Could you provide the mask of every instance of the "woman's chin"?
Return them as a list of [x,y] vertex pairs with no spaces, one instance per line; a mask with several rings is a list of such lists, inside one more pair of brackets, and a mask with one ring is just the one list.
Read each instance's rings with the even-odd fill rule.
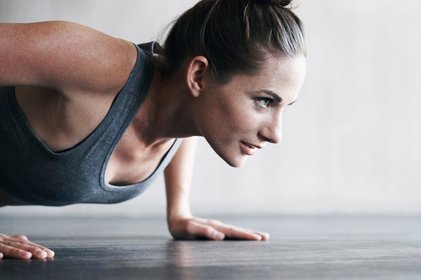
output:
[[237,168],[238,168],[244,165],[247,161],[248,156],[240,156],[242,157],[238,157],[231,159],[227,158],[223,158],[223,159],[226,163],[232,167]]
[[213,149],[219,156],[222,159],[229,165],[236,168],[243,166],[246,162],[249,156],[241,153],[232,152],[234,151],[228,149],[226,150],[215,148],[211,145]]

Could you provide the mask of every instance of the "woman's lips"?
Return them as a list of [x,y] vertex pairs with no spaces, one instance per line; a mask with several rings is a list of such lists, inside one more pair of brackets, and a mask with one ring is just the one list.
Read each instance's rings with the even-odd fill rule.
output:
[[241,150],[242,152],[247,155],[253,155],[256,150],[262,148],[259,146],[255,145],[245,142],[241,141],[241,146],[240,144]]

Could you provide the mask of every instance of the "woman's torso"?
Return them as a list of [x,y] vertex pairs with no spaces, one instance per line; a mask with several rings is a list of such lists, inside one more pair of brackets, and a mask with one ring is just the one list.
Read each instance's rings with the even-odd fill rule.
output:
[[[73,148],[90,136],[105,118],[120,91],[87,93],[79,92],[73,94],[69,92],[62,92],[52,89],[37,87],[15,87],[16,100],[34,134],[40,139],[45,146],[53,152],[65,151]],[[105,181],[110,184],[117,185],[130,185],[147,179],[156,169],[163,157],[172,146],[173,141],[167,141],[161,145],[148,148],[141,142],[135,126],[131,123],[127,127],[112,152],[105,169]],[[133,44],[126,50],[133,53],[132,65],[127,65],[125,70],[129,75],[137,59],[137,51],[133,52]],[[135,117],[139,117],[145,111],[146,107],[141,106]],[[120,84],[120,88],[124,87],[126,80],[112,81],[116,84]],[[14,200],[13,196],[9,196],[8,200]],[[113,79],[113,75],[110,75],[109,79]],[[146,104],[145,100],[141,100]]]

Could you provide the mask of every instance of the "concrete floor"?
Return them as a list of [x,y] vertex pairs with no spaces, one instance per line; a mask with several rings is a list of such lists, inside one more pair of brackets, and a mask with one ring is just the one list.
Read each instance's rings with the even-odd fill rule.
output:
[[0,216],[0,231],[9,234],[26,234],[33,240],[52,248],[56,253],[55,260],[37,261],[0,260],[0,279],[197,279],[408,279],[421,279],[421,218],[351,217],[297,217],[229,218],[222,219],[240,226],[264,230],[271,233],[271,240],[266,242],[224,241],[220,242],[198,241],[173,241],[167,233],[165,222],[162,218],[154,219],[46,219],[11,219]]

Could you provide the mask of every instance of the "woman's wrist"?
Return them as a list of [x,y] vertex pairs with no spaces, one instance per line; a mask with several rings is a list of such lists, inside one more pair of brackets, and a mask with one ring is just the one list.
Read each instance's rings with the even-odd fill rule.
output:
[[190,209],[169,209],[167,212],[167,220],[168,224],[170,224],[177,221],[181,219],[186,219],[191,218],[193,217],[192,213]]

